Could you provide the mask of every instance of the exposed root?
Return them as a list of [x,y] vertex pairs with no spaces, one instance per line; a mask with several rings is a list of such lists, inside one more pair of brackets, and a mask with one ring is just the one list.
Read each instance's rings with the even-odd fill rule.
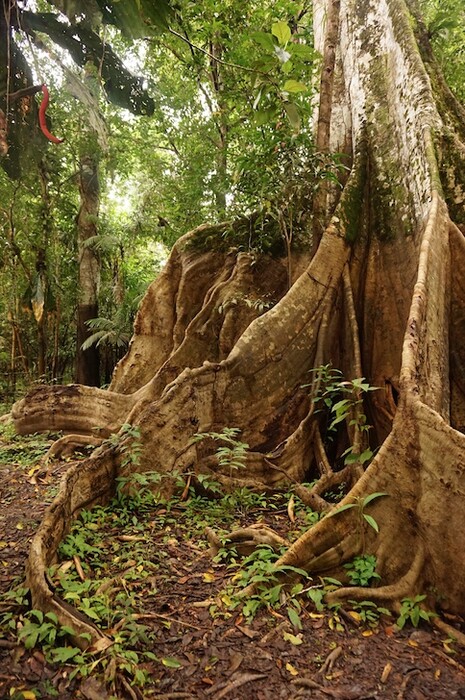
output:
[[318,512],[323,512],[331,509],[334,505],[322,497],[324,494],[338,487],[343,483],[349,486],[353,485],[355,482],[353,471],[353,465],[349,465],[338,472],[333,472],[332,470],[328,473],[324,473],[313,486],[309,489],[301,485],[296,491],[297,494],[305,504]]
[[77,452],[81,452],[90,448],[95,448],[101,445],[103,441],[103,438],[92,436],[84,436],[75,434],[71,434],[62,437],[54,442],[42,459],[43,465],[47,466],[50,461],[58,459],[67,459]]
[[227,549],[231,548],[235,549],[240,556],[244,557],[250,555],[259,545],[266,545],[275,550],[277,550],[284,546],[288,546],[289,543],[270,528],[260,523],[248,527],[236,529],[227,534],[220,539],[212,529],[208,527],[204,530],[211,546],[210,553],[215,557],[221,547]]
[[382,601],[391,604],[404,598],[416,595],[418,581],[420,579],[425,558],[424,547],[419,543],[415,557],[411,567],[407,573],[395,583],[377,588],[355,587],[343,587],[331,592],[326,595],[326,603],[331,604],[349,599],[358,600],[365,600],[370,599],[374,601]]
[[445,622],[442,618],[438,617],[434,617],[431,621],[433,625],[437,628],[449,638],[453,639],[459,644],[465,648],[465,634],[457,629],[453,626]]
[[[47,569],[55,560],[57,548],[80,509],[99,503],[107,503],[113,494],[115,479],[115,464],[108,449],[90,462],[73,464],[63,478],[59,492],[52,505],[47,511],[32,541],[26,569],[27,583],[31,593],[33,608],[55,613],[61,625],[67,625],[75,631],[74,642],[83,649],[99,643],[100,648],[111,643],[90,620],[55,594],[48,578]],[[84,633],[90,636],[90,641],[81,637]]]

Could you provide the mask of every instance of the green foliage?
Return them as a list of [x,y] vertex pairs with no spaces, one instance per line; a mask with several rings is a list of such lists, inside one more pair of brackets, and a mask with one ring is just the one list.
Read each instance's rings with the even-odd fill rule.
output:
[[0,425],[0,463],[18,464],[25,469],[30,468],[37,464],[49,449],[51,442],[51,436],[46,434],[32,434],[24,436],[16,433],[13,422]]
[[[55,653],[57,653],[59,648],[61,653],[64,653],[64,648],[56,646],[56,641],[64,638],[75,633],[71,628],[59,624],[57,616],[53,612],[44,613],[39,610],[30,610],[24,617],[24,622],[18,632],[18,639],[23,642],[26,649],[31,649],[40,643],[47,652],[53,647]],[[72,658],[80,650],[75,650],[68,658]]]
[[218,443],[223,443],[217,448],[215,453],[220,467],[229,469],[231,474],[233,470],[237,470],[245,468],[249,445],[239,440],[238,437],[241,433],[240,429],[236,428],[225,427],[221,432],[211,432],[197,433],[192,439],[192,443],[201,443],[206,440],[212,440]]
[[102,443],[103,446],[108,446],[117,450],[122,456],[121,467],[131,466],[135,467],[139,465],[142,451],[142,444],[140,440],[140,429],[136,426],[126,423],[121,426],[119,433],[113,434]]
[[434,612],[427,611],[422,608],[421,604],[425,599],[427,595],[418,595],[413,598],[406,598],[402,599],[398,618],[397,619],[396,624],[399,629],[403,629],[403,628],[407,622],[411,623],[414,627],[418,627],[421,620],[428,622],[433,618],[437,616]]
[[[377,390],[377,387],[373,387],[363,378],[356,378],[348,381],[343,379],[342,371],[328,364],[312,370],[314,377],[312,384],[303,385],[311,388],[314,394],[312,399],[316,407],[316,412],[325,410],[329,416],[326,429],[327,437],[331,438],[341,423],[345,423],[349,426],[353,426],[357,433],[367,433],[372,428],[367,423],[366,414],[361,410],[363,407],[364,395]],[[344,464],[359,463],[363,465],[370,462],[373,457],[373,452],[369,447],[360,453],[355,452],[352,445],[340,455],[344,460]]]
[[285,588],[290,579],[297,576],[307,578],[308,574],[304,571],[296,567],[284,565],[277,567],[276,562],[280,554],[267,545],[261,545],[242,561],[240,568],[234,578],[234,582],[241,589],[253,584],[255,592],[244,599],[238,598],[233,598],[232,607],[242,604],[242,614],[248,619],[253,619],[262,607],[276,609],[286,604],[287,614],[294,627],[300,629],[301,625],[298,614],[301,606],[296,596],[302,592],[302,586],[296,583],[287,594]]
[[448,85],[462,103],[465,103],[465,89],[464,85],[465,63],[465,9],[461,0],[420,0],[420,5],[422,9],[430,41],[435,55]]
[[363,498],[357,497],[354,503],[347,503],[332,510],[326,517],[332,517],[353,508],[357,509],[358,524],[360,528],[363,528],[364,521],[378,533],[379,531],[379,526],[373,517],[365,513],[365,509],[369,503],[378,498],[389,495],[384,492],[374,492]]
[[378,624],[381,616],[391,616],[391,612],[386,608],[377,606],[376,602],[370,601],[356,601],[350,600],[348,601],[352,608],[357,614],[359,619],[370,627],[376,627]]
[[375,555],[363,555],[355,557],[351,562],[343,566],[347,571],[347,573],[351,584],[355,586],[368,586],[375,580],[380,579],[379,575],[376,571],[377,560]]

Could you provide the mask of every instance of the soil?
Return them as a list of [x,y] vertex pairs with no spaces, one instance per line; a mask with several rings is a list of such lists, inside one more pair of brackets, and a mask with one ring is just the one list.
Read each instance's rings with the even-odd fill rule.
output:
[[[105,683],[98,667],[86,678],[72,677],[72,665],[48,663],[40,648],[28,650],[17,640],[16,631],[0,626],[0,698],[21,699],[47,698],[101,700],[112,698],[199,698],[207,700],[270,700],[299,698],[357,700],[373,698],[403,700],[465,698],[465,652],[430,626],[396,628],[391,617],[382,617],[376,628],[367,628],[351,613],[343,610],[338,617],[317,612],[310,602],[300,611],[301,630],[293,627],[284,609],[259,612],[253,620],[247,619],[239,608],[231,611],[217,605],[232,574],[226,564],[214,562],[207,548],[185,533],[180,524],[187,505],[180,502],[171,509],[160,509],[139,535],[126,534],[132,531],[109,527],[105,535],[107,557],[106,574],[118,579],[118,559],[124,559],[124,567],[133,566],[137,575],[118,588],[135,605],[137,623],[147,625],[148,643],[139,643],[139,653],[150,650],[155,658],[141,660],[139,666],[150,673],[152,679],[141,689],[121,669],[113,673],[112,683]],[[67,464],[57,464],[47,479],[38,477],[37,457],[28,465],[14,463],[13,454],[0,468],[0,616],[11,611],[21,626],[25,609],[6,599],[4,594],[22,581],[29,542]],[[278,509],[262,513],[271,527],[280,531],[290,514]],[[142,574],[137,553],[131,562],[124,553],[132,538],[134,548],[145,546],[146,571]],[[166,528],[159,529],[160,518],[165,516]]]

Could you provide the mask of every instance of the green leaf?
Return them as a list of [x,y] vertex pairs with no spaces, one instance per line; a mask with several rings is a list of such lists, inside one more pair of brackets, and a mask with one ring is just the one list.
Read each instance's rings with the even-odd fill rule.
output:
[[362,464],[370,460],[373,456],[373,452],[369,449],[368,449],[361,453],[360,457],[359,455],[359,460]]
[[182,667],[182,663],[178,660],[176,658],[170,657],[165,657],[161,659],[161,661],[163,665],[169,668],[178,668]]
[[380,497],[384,496],[388,496],[389,494],[385,492],[376,492],[370,494],[363,499],[363,507],[365,507],[372,501]]
[[288,612],[288,616],[291,623],[295,629],[302,629],[302,625],[299,614],[297,612],[294,608],[290,607],[288,607],[287,612]]
[[283,91],[290,93],[295,93],[302,92],[307,90],[307,86],[303,83],[294,79],[289,79],[284,82]]
[[274,44],[272,36],[270,33],[260,31],[256,31],[251,33],[251,39],[262,46],[262,47],[271,52],[274,50]]
[[299,44],[291,43],[288,47],[289,52],[291,52],[295,56],[300,59],[306,61],[313,61],[315,57],[315,53],[313,49],[309,46],[304,44]]
[[363,516],[366,521],[377,533],[379,532],[379,528],[378,524],[375,519],[371,516],[364,513]]
[[335,510],[331,511],[326,517],[331,517],[349,509],[357,507],[357,503],[351,503],[349,504],[343,504],[345,505],[339,507]]
[[286,102],[284,105],[284,109],[286,113],[288,119],[291,125],[295,132],[300,130],[301,121],[299,111],[296,105],[290,102]]
[[292,645],[297,646],[302,644],[303,640],[301,635],[297,636],[292,634],[288,632],[284,632],[283,634],[283,638],[285,641],[289,641]]
[[53,657],[53,661],[56,662],[66,663],[66,662],[80,654],[80,649],[75,647],[57,647],[52,650]]
[[291,37],[291,31],[287,23],[283,21],[278,21],[272,25],[272,34],[277,38],[278,42],[281,46],[285,46],[289,41]]

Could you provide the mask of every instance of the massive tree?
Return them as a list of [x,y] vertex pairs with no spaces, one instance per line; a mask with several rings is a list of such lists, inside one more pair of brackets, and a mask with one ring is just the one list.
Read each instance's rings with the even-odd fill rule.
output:
[[[97,633],[88,621],[73,613],[48,586],[46,572],[67,527],[80,508],[110,499],[116,475],[127,468],[127,423],[140,431],[142,446],[140,469],[161,471],[165,489],[169,489],[171,471],[214,472],[227,486],[239,482],[266,489],[318,478],[312,489],[298,492],[321,510],[329,509],[324,492],[341,481],[351,487],[341,504],[359,504],[321,520],[289,548],[281,561],[313,572],[335,571],[362,551],[376,554],[381,582],[369,595],[394,606],[401,598],[425,592],[429,606],[464,614],[463,580],[465,561],[458,536],[464,525],[463,475],[465,462],[465,349],[460,340],[465,320],[465,295],[460,272],[465,261],[463,160],[465,151],[465,115],[437,69],[415,0],[314,0],[315,38],[323,57],[316,139],[319,151],[346,153],[350,170],[340,187],[323,186],[313,198],[299,198],[299,206],[284,206],[277,222],[251,216],[240,221],[199,228],[178,241],[162,274],[149,289],[139,309],[130,350],[117,368],[108,392],[78,385],[37,389],[15,405],[13,415],[18,431],[61,430],[73,434],[61,439],[57,452],[84,440],[94,443],[120,430],[120,441],[102,442],[88,459],[72,464],[32,543],[27,573],[35,607],[52,610],[78,631]],[[330,364],[341,369],[348,380],[365,376],[378,390],[369,393],[363,408],[355,387],[345,428],[328,448],[321,415],[314,409],[324,378],[312,369]],[[299,228],[307,244],[292,254],[292,279],[289,287],[287,260],[253,255],[223,242],[252,238],[256,229],[275,225],[282,232]],[[218,464],[212,443],[192,441],[194,434],[236,426],[250,447],[245,470],[232,474]],[[345,465],[339,456],[351,445],[353,455],[364,452],[367,431],[361,430],[365,414],[372,425],[369,445],[376,455],[365,470],[361,460]],[[375,493],[385,493],[365,506],[380,528],[378,533],[363,522],[364,498]],[[332,597],[367,598],[367,588],[344,587]],[[259,316],[263,298],[275,304]]]

